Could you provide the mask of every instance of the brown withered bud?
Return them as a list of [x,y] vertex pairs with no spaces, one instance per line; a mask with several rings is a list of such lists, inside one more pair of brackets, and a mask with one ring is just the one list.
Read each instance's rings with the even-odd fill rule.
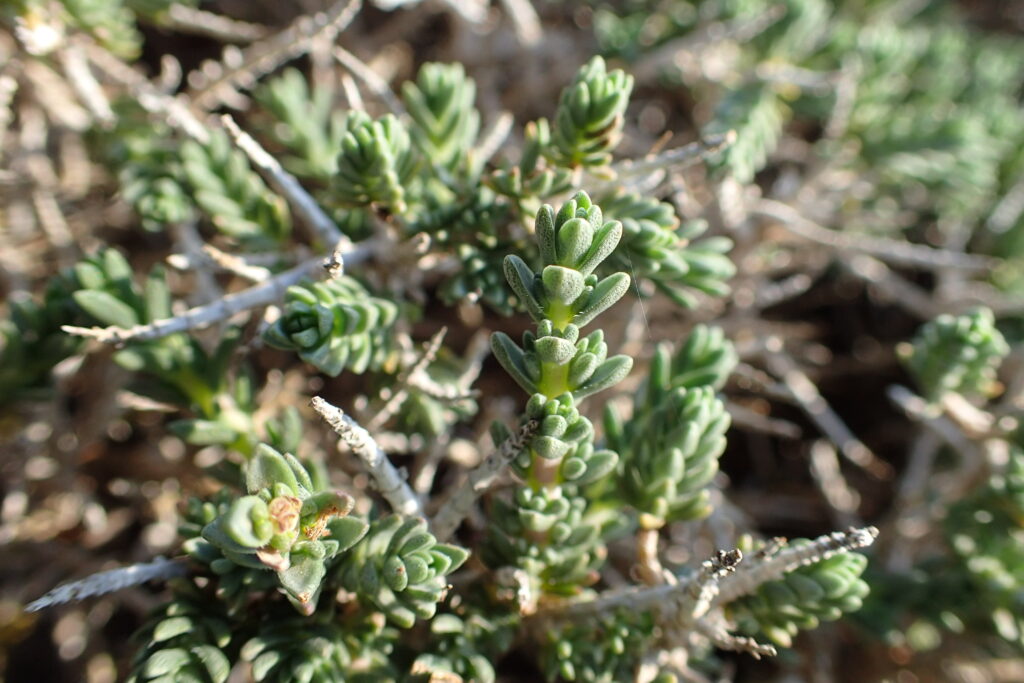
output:
[[299,526],[300,513],[302,505],[298,498],[287,496],[280,496],[271,500],[268,506],[270,517],[274,525],[274,530],[275,534],[288,533],[295,530]]

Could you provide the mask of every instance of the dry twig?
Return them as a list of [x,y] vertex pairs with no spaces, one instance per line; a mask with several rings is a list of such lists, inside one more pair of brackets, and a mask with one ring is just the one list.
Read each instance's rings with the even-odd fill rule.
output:
[[399,470],[394,467],[383,450],[379,447],[370,434],[340,409],[319,397],[314,397],[310,404],[314,409],[340,437],[342,442],[347,445],[358,456],[377,485],[379,491],[397,513],[407,517],[422,516],[423,512],[418,498],[414,493]]
[[476,499],[487,490],[496,478],[527,445],[539,428],[539,423],[531,419],[492,452],[488,456],[479,466],[470,473],[467,479],[445,503],[433,519],[431,523],[434,534],[441,541],[448,539],[454,532],[468,513]]

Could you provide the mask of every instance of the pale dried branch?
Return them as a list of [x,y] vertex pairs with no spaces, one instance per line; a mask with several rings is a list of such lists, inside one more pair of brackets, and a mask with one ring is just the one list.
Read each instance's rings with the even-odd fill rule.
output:
[[804,217],[793,207],[778,201],[763,199],[751,206],[752,213],[774,220],[797,236],[839,251],[869,254],[879,259],[896,265],[940,269],[948,268],[969,271],[988,272],[999,263],[999,259],[910,243],[905,241],[847,232],[840,232],[823,227]]
[[477,498],[484,493],[513,460],[528,444],[539,428],[539,423],[535,420],[529,420],[518,431],[507,438],[500,446],[490,453],[484,461],[468,475],[467,479],[445,503],[432,520],[431,525],[435,536],[442,541],[450,537],[458,527],[469,512]]
[[8,128],[13,118],[14,112],[10,105],[13,100],[18,88],[18,82],[13,73],[19,64],[11,61],[0,73],[0,159],[5,151],[4,142]]
[[267,268],[247,263],[243,258],[223,251],[209,244],[204,244],[201,248],[204,255],[216,266],[222,270],[252,282],[257,283],[264,282],[272,276],[272,272]]
[[383,405],[367,423],[367,430],[374,433],[383,427],[386,423],[398,410],[401,405],[408,397],[408,389],[411,382],[418,374],[422,373],[437,356],[449,328],[445,326],[435,333],[425,346],[422,353],[415,363],[397,377],[396,384],[392,394]]
[[735,549],[730,551],[719,550],[708,560],[704,561],[695,576],[685,583],[686,589],[674,595],[672,601],[664,604],[660,609],[659,621],[670,623],[672,627],[681,631],[688,630],[711,609],[714,600],[720,593],[722,581],[729,575],[735,571],[743,558],[741,551]]
[[105,595],[125,588],[142,584],[152,580],[165,580],[186,575],[188,571],[187,561],[183,558],[169,560],[161,556],[148,563],[143,563],[97,573],[80,580],[64,584],[50,591],[40,598],[28,604],[24,610],[34,612],[56,605],[80,601],[88,597]]
[[659,559],[658,550],[660,535],[660,528],[648,528],[643,526],[637,531],[635,544],[637,559],[636,571],[640,580],[647,585],[657,585],[672,582],[668,579],[673,575],[666,572]]
[[809,463],[811,473],[823,497],[830,507],[833,521],[840,526],[853,527],[860,526],[863,522],[856,513],[860,498],[858,493],[850,487],[843,475],[835,448],[831,443],[823,440],[817,440],[811,445]]
[[731,634],[720,620],[713,624],[705,620],[701,620],[694,625],[696,630],[710,640],[714,647],[723,650],[747,653],[756,659],[764,657],[773,657],[777,655],[777,650],[773,645],[759,643],[753,638]]
[[798,425],[787,420],[766,416],[748,407],[733,401],[726,402],[726,407],[734,427],[760,432],[783,439],[799,439],[803,433]]
[[739,571],[722,579],[717,597],[713,600],[715,605],[723,605],[756,591],[758,587],[766,583],[780,579],[788,573],[800,567],[816,563],[838,554],[871,546],[878,535],[878,531],[874,526],[859,528],[852,528],[844,532],[835,532],[821,536],[806,545],[786,547],[773,554],[763,553],[757,554],[742,565]]
[[735,142],[736,135],[733,130],[722,134],[711,135],[686,145],[668,150],[644,159],[622,161],[611,166],[615,176],[615,181],[597,182],[594,192],[600,193],[627,183],[633,179],[646,177],[656,173],[682,170],[695,164]]
[[555,604],[539,612],[537,617],[574,620],[604,614],[623,608],[638,612],[657,612],[660,621],[679,624],[693,621],[707,612],[715,604],[724,575],[734,570],[743,556],[739,550],[719,551],[709,560],[702,563],[701,568],[685,581],[648,587],[633,587],[620,591],[606,592],[591,600]]
[[509,111],[502,111],[482,136],[478,145],[470,152],[473,157],[473,162],[478,169],[482,169],[499,150],[510,134],[514,121],[514,116]]
[[895,272],[880,260],[866,254],[858,254],[847,260],[843,260],[841,264],[847,271],[874,287],[885,296],[886,300],[895,304],[919,318],[931,319],[943,312],[943,307],[937,303],[929,293],[919,286]]
[[725,41],[746,42],[766,30],[787,13],[787,7],[781,3],[770,7],[757,16],[739,19],[731,22],[716,22],[706,25],[698,32],[672,40],[647,53],[644,57],[631,66],[631,71],[639,83],[658,76],[664,68],[671,66],[685,70],[688,66],[699,70],[700,56],[711,45]]
[[769,308],[775,306],[805,293],[813,286],[815,279],[809,273],[797,273],[778,282],[760,282],[753,293],[754,307],[761,309]]
[[893,503],[886,547],[882,554],[884,566],[890,571],[901,572],[910,570],[914,562],[914,540],[922,536],[926,527],[924,523],[929,516],[926,501],[937,455],[944,442],[933,430],[921,430],[910,447],[905,468]]
[[295,177],[289,173],[252,137],[240,129],[230,116],[224,115],[220,119],[234,142],[248,157],[254,166],[267,176],[274,187],[287,199],[289,203],[316,233],[325,244],[335,245],[335,253],[340,249],[344,251],[351,248],[343,234],[334,222],[301,185]]
[[[279,301],[289,287],[308,277],[313,277],[324,272],[325,261],[322,257],[308,260],[261,283],[243,291],[227,295],[209,304],[192,308],[177,316],[127,328],[113,326],[104,328],[97,327],[87,328],[64,325],[61,329],[70,334],[92,338],[104,343],[119,345],[131,341],[144,341],[160,338],[172,334],[200,328],[225,320],[238,313]],[[369,257],[373,250],[372,245],[363,244],[346,254],[345,258],[348,263],[361,261]]]
[[172,3],[161,22],[162,25],[180,32],[206,36],[222,41],[247,43],[262,39],[267,35],[267,28],[261,25],[235,19],[180,3]]
[[942,414],[941,408],[932,404],[905,387],[898,385],[892,385],[887,390],[888,397],[910,418],[921,424],[960,454],[962,458],[969,459],[982,458],[978,447],[953,420]]
[[863,442],[858,439],[822,396],[814,383],[784,350],[782,340],[776,337],[772,337],[767,340],[764,356],[765,362],[771,372],[782,381],[793,397],[808,416],[835,445],[847,459],[877,477],[884,478],[891,474],[891,468],[887,463],[876,456]]
[[502,0],[505,10],[512,21],[515,33],[521,45],[528,47],[536,45],[542,37],[542,27],[536,11],[529,0]]
[[209,139],[209,132],[205,124],[199,120],[191,110],[184,96],[172,97],[156,86],[140,73],[97,45],[89,43],[84,48],[89,61],[110,78],[128,89],[130,93],[148,113],[162,115],[168,124],[181,130],[192,139],[205,144]]
[[23,93],[28,93],[45,111],[51,121],[58,125],[80,133],[84,132],[90,127],[92,120],[91,113],[79,103],[77,94],[73,91],[63,75],[59,74],[47,62],[32,60],[25,63],[22,71],[24,78],[28,81],[23,89]]
[[58,57],[68,82],[75,91],[82,103],[102,126],[108,128],[114,125],[116,117],[104,92],[90,69],[84,53],[78,44],[68,44],[62,49],[58,51]]
[[391,462],[369,433],[340,409],[320,397],[314,397],[309,404],[339,436],[342,443],[346,444],[360,459],[375,482],[380,493],[397,513],[407,517],[422,516],[423,512],[418,498],[412,490],[402,474]]
[[405,115],[405,107],[393,91],[388,82],[369,66],[349,51],[339,46],[334,46],[332,52],[335,59],[356,78],[363,82],[375,96],[379,98],[395,116],[401,117]]
[[238,52],[221,62],[207,62],[189,76],[189,81],[196,81],[196,85],[189,90],[189,96],[197,107],[206,110],[212,109],[229,100],[237,99],[239,89],[250,89],[260,77],[272,71],[285,62],[300,56],[308,51],[316,39],[323,37],[333,40],[350,23],[361,8],[361,0],[340,0],[325,11],[312,16],[302,15],[285,29]]

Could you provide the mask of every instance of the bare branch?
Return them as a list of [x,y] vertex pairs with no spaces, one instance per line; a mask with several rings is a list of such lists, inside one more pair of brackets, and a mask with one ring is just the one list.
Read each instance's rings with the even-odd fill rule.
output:
[[847,260],[846,258],[840,263],[847,271],[876,288],[884,297],[917,317],[924,319],[934,318],[944,311],[942,304],[937,304],[929,293],[919,286],[895,272],[880,260],[866,254],[858,254]]
[[153,561],[97,573],[80,580],[64,584],[50,591],[38,599],[28,604],[25,608],[27,612],[35,612],[55,605],[80,601],[88,597],[104,595],[153,580],[165,580],[186,575],[188,571],[187,561],[183,558],[169,560],[158,556]]
[[250,264],[240,257],[223,251],[209,244],[204,244],[201,248],[204,255],[216,266],[225,271],[254,283],[264,282],[272,276],[271,271],[267,268]]
[[775,647],[769,644],[760,644],[753,638],[730,634],[722,623],[711,624],[702,620],[695,624],[696,630],[709,639],[716,648],[729,651],[744,652],[758,659],[765,656],[772,657],[778,655]]
[[139,103],[147,112],[164,116],[167,122],[198,142],[205,143],[209,141],[209,133],[205,124],[198,119],[187,104],[187,100],[169,96],[140,73],[97,45],[89,43],[85,48],[87,58],[111,79],[126,87]]
[[266,175],[277,190],[284,195],[291,205],[315,231],[320,239],[327,245],[336,245],[346,240],[338,227],[301,185],[295,177],[283,169],[279,162],[275,159],[252,137],[240,129],[229,115],[223,115],[221,120],[234,142],[248,157],[254,166]]
[[714,600],[719,594],[722,580],[736,570],[744,555],[736,549],[729,551],[718,550],[709,560],[704,561],[695,576],[685,583],[685,590],[674,595],[672,600],[660,608],[659,620],[671,623],[672,627],[681,631],[687,630],[710,610]]
[[104,127],[110,127],[115,123],[116,117],[104,92],[90,69],[84,54],[80,47],[76,44],[69,44],[58,52],[60,63],[68,82],[75,91],[83,105],[87,108],[95,119]]
[[[10,105],[18,89],[18,82],[12,73],[16,67],[9,66],[0,72],[0,150],[6,149],[3,145],[8,128],[13,118],[13,110]],[[20,68],[20,63],[16,65]]]
[[250,89],[258,79],[287,61],[306,53],[317,38],[327,37],[332,41],[353,19],[361,7],[361,0],[340,0],[325,11],[311,16],[301,16],[287,28],[257,43],[251,45],[232,58],[233,65],[208,61],[200,69],[190,74],[189,81],[199,81],[188,93],[197,107],[206,110],[213,109],[227,100],[237,99],[239,89]]
[[835,532],[821,536],[807,545],[782,548],[777,553],[756,555],[743,564],[739,571],[721,580],[718,594],[714,601],[714,605],[723,605],[750,594],[763,584],[780,579],[789,572],[800,567],[816,563],[838,554],[871,546],[878,535],[878,530],[871,526],[862,528],[852,528],[844,532]]
[[[325,262],[321,257],[308,260],[261,283],[243,291],[227,295],[209,304],[192,308],[180,315],[129,328],[109,327],[103,328],[97,327],[87,328],[64,325],[61,329],[70,334],[92,338],[105,343],[118,345],[131,341],[143,341],[156,339],[176,333],[205,327],[226,319],[240,312],[274,303],[282,298],[287,288],[308,277],[314,277],[324,272]],[[373,251],[372,245],[362,244],[345,255],[347,263],[358,262],[368,257]]]
[[538,618],[575,619],[602,614],[621,608],[646,612],[658,610],[663,619],[671,619],[684,607],[701,608],[709,592],[718,592],[709,599],[707,610],[727,603],[752,592],[764,583],[778,579],[798,567],[818,562],[838,554],[870,546],[879,533],[873,526],[825,535],[806,545],[781,549],[779,544],[771,546],[749,558],[733,573],[728,567],[735,568],[742,557],[737,553],[721,553],[703,564],[701,570],[687,581],[651,587],[634,588],[602,594],[594,600],[556,604],[537,613]]
[[801,237],[837,250],[869,254],[881,260],[898,265],[928,268],[947,268],[971,271],[988,272],[999,263],[999,259],[931,247],[887,238],[854,234],[827,229],[805,218],[793,207],[774,200],[762,199],[751,208],[753,213],[775,220],[792,233]]
[[668,579],[673,576],[666,571],[660,562],[658,551],[660,532],[660,528],[648,528],[642,525],[637,532],[635,545],[637,558],[637,574],[641,581],[648,585],[655,585],[674,582]]
[[665,151],[651,157],[637,160],[626,160],[613,165],[614,181],[599,182],[594,192],[598,193],[620,185],[632,179],[645,177],[657,172],[682,170],[695,164],[735,142],[736,135],[733,130],[726,133],[711,135],[683,146]]
[[267,30],[264,26],[230,18],[180,3],[172,3],[161,24],[178,31],[211,37],[224,42],[241,42],[246,43],[262,39],[266,36]]
[[631,66],[631,72],[639,82],[649,80],[657,76],[664,67],[674,66],[685,71],[699,69],[699,56],[711,45],[731,40],[738,43],[746,42],[767,29],[787,13],[785,4],[780,3],[769,7],[759,14],[750,18],[745,17],[728,23],[716,22],[704,26],[702,30],[670,41],[649,52],[641,59]]
[[738,428],[761,432],[784,439],[799,439],[803,432],[798,425],[787,420],[766,416],[744,405],[728,400],[725,405],[734,426]]
[[521,45],[528,47],[535,45],[542,36],[542,28],[538,15],[529,0],[501,0],[513,24],[516,35]]
[[811,380],[784,351],[781,339],[772,336],[767,342],[764,358],[769,370],[783,382],[793,397],[808,416],[835,444],[840,451],[847,459],[879,478],[885,478],[891,474],[891,467],[884,461],[880,459],[861,441],[852,432],[821,395],[816,386]]
[[829,441],[817,440],[810,447],[810,471],[832,513],[833,522],[841,526],[859,526],[862,522],[856,513],[860,498],[858,493],[850,487],[843,475],[835,449]]
[[337,61],[355,77],[364,83],[374,95],[378,97],[395,116],[402,117],[406,112],[403,104],[395,95],[390,85],[370,67],[353,54],[339,46],[333,46],[332,54]]
[[514,116],[509,111],[502,111],[482,136],[478,145],[470,152],[473,156],[473,162],[480,170],[495,155],[510,133],[514,122]]
[[413,378],[424,371],[429,364],[436,358],[448,330],[446,326],[435,333],[426,345],[421,355],[409,369],[399,374],[393,394],[367,423],[367,430],[372,433],[378,431],[397,411],[400,406],[408,397],[408,387]]
[[435,516],[431,523],[434,534],[441,541],[448,539],[458,527],[469,512],[475,500],[487,490],[498,476],[527,445],[540,427],[536,420],[531,420],[526,423],[514,434],[510,436],[475,469],[470,473],[466,481],[445,503]]
[[314,397],[311,401],[311,405],[316,411],[362,461],[383,496],[397,513],[407,517],[422,516],[423,512],[418,498],[405,480],[404,476],[394,467],[383,450],[379,447],[370,434],[340,409],[319,397]]
[[887,394],[891,401],[898,405],[908,417],[920,423],[966,459],[982,458],[978,446],[968,438],[960,427],[948,417],[942,414],[941,409],[931,404],[905,387],[898,385],[892,385],[887,390]]

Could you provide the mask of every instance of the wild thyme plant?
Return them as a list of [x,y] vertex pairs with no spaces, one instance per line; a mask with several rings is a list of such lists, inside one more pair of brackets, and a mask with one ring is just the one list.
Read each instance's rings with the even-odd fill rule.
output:
[[[543,592],[569,596],[595,581],[601,558],[598,527],[586,519],[588,500],[578,493],[578,487],[603,479],[613,471],[618,457],[611,451],[594,448],[594,425],[578,411],[579,400],[613,386],[629,373],[633,359],[622,355],[610,357],[600,329],[581,337],[581,329],[618,301],[629,290],[629,275],[619,272],[601,278],[593,271],[613,252],[622,236],[621,222],[604,220],[601,210],[581,191],[557,212],[547,204],[537,213],[536,238],[540,248],[541,270],[535,273],[517,254],[506,256],[505,277],[536,323],[536,333],[525,331],[521,347],[501,331],[491,337],[496,359],[529,395],[525,417],[540,424],[529,445],[513,462],[513,469],[524,483],[515,489],[510,503],[497,503],[491,524],[486,558],[491,567],[518,566],[528,572],[530,601],[537,601]],[[521,605],[522,610],[532,611],[533,605]]]
[[[17,24],[25,61],[49,70],[45,26],[82,37],[87,65],[128,96],[106,115],[96,101],[96,140],[149,239],[174,238],[175,277],[156,266],[143,279],[118,250],[102,249],[54,277],[42,301],[17,301],[1,328],[0,401],[42,393],[56,364],[88,347],[79,337],[117,345],[113,359],[130,372],[131,409],[174,413],[162,428],[192,447],[207,495],[190,498],[179,514],[180,555],[145,573],[122,570],[60,588],[35,604],[40,607],[133,584],[135,575],[170,579],[167,598],[140,629],[129,681],[226,681],[237,671],[258,681],[497,680],[503,658],[516,651],[550,679],[593,681],[631,678],[660,652],[704,653],[712,646],[770,655],[762,636],[787,646],[796,632],[857,608],[865,590],[861,550],[875,538],[870,526],[799,542],[724,548],[694,567],[662,567],[663,544],[675,524],[708,517],[730,420],[722,390],[738,355],[720,329],[698,325],[678,351],[659,345],[627,418],[608,405],[602,434],[585,414],[587,397],[611,390],[631,372],[634,358],[610,353],[610,309],[635,287],[639,296],[663,293],[677,306],[695,308],[729,292],[732,241],[698,215],[668,202],[680,170],[733,139],[727,134],[650,159],[616,160],[631,119],[634,76],[596,56],[584,62],[546,116],[524,123],[517,149],[504,149],[512,123],[477,109],[478,86],[464,65],[427,63],[394,94],[349,52],[331,47],[381,102],[340,108],[331,87],[313,86],[297,69],[266,75],[353,21],[356,3],[341,2],[263,38],[244,24],[219,25],[246,46],[200,68],[175,97],[120,61],[142,49],[136,20],[167,28],[190,6],[157,0],[24,2],[0,11]],[[441,330],[420,350],[412,339],[450,314],[466,332],[488,313],[479,303],[505,316],[524,310],[536,325],[517,342],[501,331],[490,336],[493,355],[527,397],[515,431],[498,419],[492,426],[493,452],[482,448],[469,420],[494,403],[472,386],[484,360],[470,348],[463,357],[446,347]],[[356,464],[341,466],[316,440],[313,417],[299,410],[309,400]],[[778,43],[801,37],[820,15],[812,4],[788,18]],[[268,135],[252,138],[225,116],[223,130],[205,115],[222,105],[249,109],[239,121]],[[755,126],[770,138],[781,109],[768,106]],[[615,541],[631,534],[636,548],[606,565]],[[757,158],[760,145],[742,130],[735,153]],[[323,385],[346,409],[308,395],[324,378],[341,378]],[[728,157],[722,167],[752,177],[753,165]],[[48,48],[73,61],[77,51],[59,40]],[[610,587],[615,575],[640,579],[619,591]],[[174,293],[209,295],[207,301],[174,302]],[[485,524],[480,531],[476,503],[484,495]],[[268,309],[245,324],[244,313]]]

